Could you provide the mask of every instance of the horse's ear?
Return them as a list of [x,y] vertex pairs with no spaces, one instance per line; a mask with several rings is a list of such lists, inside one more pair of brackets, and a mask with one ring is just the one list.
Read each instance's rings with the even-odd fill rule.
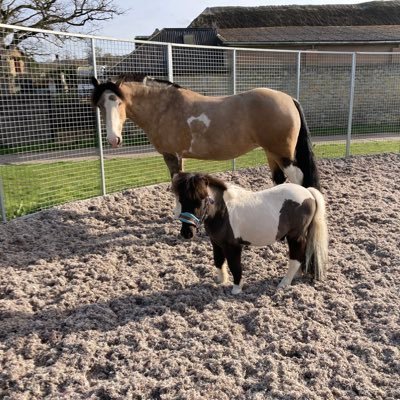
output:
[[99,86],[100,84],[96,77],[93,76],[91,79],[92,85],[95,87]]
[[119,77],[115,83],[119,88],[123,83],[124,83],[126,78],[125,76],[120,76],[122,77]]

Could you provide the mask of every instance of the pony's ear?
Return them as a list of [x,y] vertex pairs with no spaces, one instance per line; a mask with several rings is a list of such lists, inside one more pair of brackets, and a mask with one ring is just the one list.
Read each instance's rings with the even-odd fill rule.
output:
[[100,85],[100,84],[96,77],[93,76],[91,79],[91,82],[94,87],[96,87]]

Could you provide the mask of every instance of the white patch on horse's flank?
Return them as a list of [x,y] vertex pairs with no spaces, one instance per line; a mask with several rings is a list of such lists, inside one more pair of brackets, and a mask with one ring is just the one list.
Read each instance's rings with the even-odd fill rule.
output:
[[176,200],[176,204],[173,212],[174,214],[174,218],[177,219],[181,213],[182,209],[181,202],[180,204],[178,196],[175,195]]
[[287,287],[287,286],[291,285],[292,280],[299,270],[301,264],[300,262],[296,260],[290,259],[289,262],[289,266],[288,271],[284,278],[281,281],[278,286],[278,289]]
[[283,169],[283,171],[288,178],[290,182],[298,184],[302,185],[301,184],[303,183],[303,179],[304,175],[302,171],[297,167],[293,165],[291,165]]
[[186,152],[191,153],[195,150],[192,148],[196,145],[196,141],[200,140],[198,135],[204,134],[203,133],[209,128],[211,121],[209,118],[205,113],[201,113],[198,117],[192,116],[187,119],[187,123],[190,129],[190,131],[192,135],[190,146],[188,150]]
[[209,126],[211,122],[211,121],[206,114],[202,113],[197,117],[192,116],[186,120],[189,126],[192,130],[192,126],[193,122],[197,121],[203,124],[205,128],[204,130],[206,130]]

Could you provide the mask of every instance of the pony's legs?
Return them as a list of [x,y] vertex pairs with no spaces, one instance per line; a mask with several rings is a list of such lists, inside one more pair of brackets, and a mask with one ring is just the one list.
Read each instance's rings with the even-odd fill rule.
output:
[[233,276],[234,284],[231,293],[235,295],[240,293],[242,290],[242,277],[241,254],[242,250],[241,246],[224,246],[224,251],[227,261],[230,270]]
[[216,244],[212,242],[213,250],[214,265],[216,266],[218,273],[217,283],[224,284],[228,281],[228,279],[227,269],[225,261],[226,259],[223,251],[221,247]]
[[166,164],[169,170],[171,178],[172,178],[174,174],[183,171],[183,160],[180,156],[179,158],[175,155],[168,153],[163,153],[163,157]]
[[302,237],[293,239],[288,237],[287,239],[289,248],[289,266],[288,271],[284,278],[281,281],[278,286],[278,288],[283,288],[289,286],[297,273],[298,273],[301,266],[305,260],[306,240]]

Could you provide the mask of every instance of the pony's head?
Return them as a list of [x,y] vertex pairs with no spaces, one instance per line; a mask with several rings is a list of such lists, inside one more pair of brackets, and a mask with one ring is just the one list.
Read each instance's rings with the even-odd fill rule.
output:
[[121,88],[123,81],[121,80],[114,83],[110,81],[103,83],[99,83],[97,79],[93,77],[92,79],[92,83],[94,87],[92,94],[92,101],[93,105],[99,107],[106,124],[107,140],[113,148],[118,147],[122,142],[122,131],[123,125],[126,119],[125,98]]
[[174,175],[172,182],[172,190],[176,198],[176,204],[175,215],[182,223],[180,234],[186,239],[191,239],[206,216],[208,205],[212,201],[209,196],[208,186],[209,184],[208,177],[202,174],[184,173],[179,173]]

